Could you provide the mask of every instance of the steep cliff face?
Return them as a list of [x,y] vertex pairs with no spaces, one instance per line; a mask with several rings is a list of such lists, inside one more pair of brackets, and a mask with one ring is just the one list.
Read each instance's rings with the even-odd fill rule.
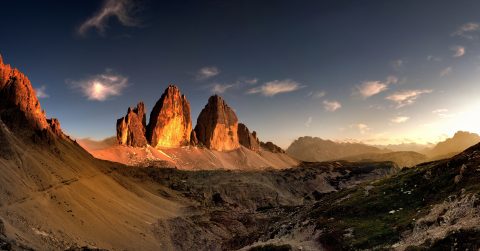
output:
[[60,124],[57,119],[46,119],[45,113],[41,108],[39,101],[28,77],[17,69],[3,62],[2,56],[0,54],[0,118],[7,127],[11,130],[16,131],[19,135],[23,135],[28,137],[34,135],[48,138],[50,140],[54,138],[50,137],[53,134],[61,137],[65,137],[61,129]]
[[1,55],[0,58],[0,115],[5,124],[11,128],[15,128],[21,125],[28,125],[31,129],[38,130],[43,130],[49,128],[44,112],[42,111],[34,90],[28,78],[23,73],[7,64],[4,64]]
[[255,131],[254,130],[251,134],[248,128],[243,123],[239,123],[238,126],[238,131],[239,143],[245,147],[251,150],[255,151],[259,151],[260,149],[260,143]]
[[145,106],[143,102],[139,102],[134,109],[129,108],[126,116],[121,118],[117,120],[117,139],[119,144],[124,145],[139,147],[146,146],[147,142],[145,135],[146,131],[146,127]]
[[169,85],[161,97],[155,105],[151,113],[147,131],[147,138],[151,146],[156,147],[178,147],[190,144],[190,140],[192,125],[190,114],[190,105],[186,97],[180,93],[180,90],[175,85]]
[[195,128],[195,131],[198,141],[209,149],[220,151],[227,151],[236,149],[240,147],[238,136],[238,120],[236,115],[234,112],[225,102],[220,96],[216,95],[210,97],[207,104],[198,117],[197,124]]

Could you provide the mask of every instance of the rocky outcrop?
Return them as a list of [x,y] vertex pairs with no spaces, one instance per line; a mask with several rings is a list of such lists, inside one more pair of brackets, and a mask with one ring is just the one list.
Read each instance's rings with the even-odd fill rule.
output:
[[190,112],[190,105],[186,97],[180,93],[180,91],[175,85],[169,85],[161,97],[155,105],[151,113],[147,133],[147,138],[151,146],[156,147],[177,147],[190,144],[190,138],[192,127]]
[[191,131],[190,141],[190,145],[194,146],[198,146],[199,144],[199,142],[197,138],[196,134],[194,130]]
[[56,135],[62,137],[64,137],[63,131],[62,131],[59,120],[55,118],[50,118],[52,119],[47,119],[47,122],[52,132]]
[[25,128],[26,125],[31,129],[36,130],[44,130],[49,128],[44,111],[43,112],[30,81],[23,73],[7,64],[4,64],[0,55],[0,115],[5,124],[12,129]]
[[260,142],[260,146],[265,150],[275,153],[285,153],[285,151],[280,147],[271,142]]
[[117,126],[116,124],[117,132],[117,139],[119,144],[123,145],[139,147],[146,146],[147,142],[145,135],[146,131],[146,127],[145,106],[143,102],[139,102],[135,108],[128,108],[127,115],[117,120]]
[[238,120],[236,115],[234,112],[219,95],[215,95],[210,97],[207,104],[201,112],[197,120],[197,124],[195,128],[195,132],[199,143],[210,149],[220,151],[227,151],[237,149],[240,147],[238,136]]
[[238,133],[239,143],[245,147],[251,150],[255,151],[259,151],[260,149],[260,144],[259,140],[256,135],[256,133],[254,130],[251,134],[249,130],[243,123],[239,123],[238,126]]

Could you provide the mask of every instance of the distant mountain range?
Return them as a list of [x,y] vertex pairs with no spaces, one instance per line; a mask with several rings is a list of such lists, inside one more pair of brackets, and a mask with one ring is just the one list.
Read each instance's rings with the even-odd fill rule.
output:
[[425,161],[434,160],[451,157],[480,142],[480,135],[473,133],[462,131],[458,131],[454,136],[436,144],[426,145],[412,143],[408,144],[391,145],[383,146],[374,146],[361,143],[353,143],[337,142],[309,136],[301,137],[296,140],[287,148],[286,152],[299,160],[311,162],[319,161],[340,160],[360,161],[364,160],[373,161],[392,161],[396,163],[400,166],[412,166]]
[[424,152],[430,159],[437,159],[448,158],[453,156],[480,142],[480,135],[473,133],[463,131],[459,131],[454,134],[454,136],[436,144],[433,148]]
[[382,153],[389,152],[379,148],[360,143],[340,143],[329,140],[325,140],[317,137],[304,136],[306,137],[301,137],[296,140],[287,148],[286,152],[292,156],[300,160],[312,162],[342,159],[349,156],[359,155],[361,154]]

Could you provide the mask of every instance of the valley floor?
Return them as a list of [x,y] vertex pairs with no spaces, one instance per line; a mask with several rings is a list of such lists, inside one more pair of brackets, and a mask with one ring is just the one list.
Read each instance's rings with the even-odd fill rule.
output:
[[421,164],[415,167],[401,170],[392,162],[355,162],[339,161],[301,164],[295,168],[275,170],[205,170],[193,171],[170,168],[131,166],[95,159],[73,141],[65,140],[31,145],[21,141],[0,124],[0,244],[2,250],[77,250],[82,247],[116,250],[273,250],[344,250],[379,249],[410,250],[436,249],[441,250],[457,247],[461,249],[479,249],[480,201],[480,146],[473,147],[454,158]]

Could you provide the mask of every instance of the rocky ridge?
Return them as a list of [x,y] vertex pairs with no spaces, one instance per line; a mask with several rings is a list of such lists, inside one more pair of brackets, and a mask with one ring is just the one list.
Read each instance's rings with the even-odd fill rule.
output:
[[120,145],[139,147],[143,147],[149,145],[155,148],[171,148],[185,146],[198,146],[217,151],[230,151],[239,149],[243,146],[250,150],[257,152],[261,150],[269,151],[275,153],[285,153],[285,151],[271,142],[261,143],[255,131],[251,132],[246,125],[238,122],[238,118],[236,114],[220,96],[216,95],[210,97],[207,104],[201,112],[197,120],[197,125],[193,131],[190,108],[190,103],[175,85],[169,85],[152,110],[149,123],[146,126],[145,119],[145,107],[142,101],[134,108],[129,108],[126,116],[117,121],[117,140]]
[[[4,64],[2,56],[0,54],[0,119],[12,130],[18,131],[23,130],[21,133],[27,136],[32,136],[32,131],[36,135],[44,136],[53,134],[59,136],[64,137],[58,119],[51,119],[47,120],[45,113],[41,108],[39,101],[28,77],[18,70],[8,64]],[[26,125],[29,130],[25,130]]]
[[123,145],[127,145],[139,147],[146,146],[147,142],[145,135],[146,127],[145,106],[143,102],[139,102],[135,108],[128,108],[127,115],[117,120],[117,139],[119,144]]
[[249,149],[255,151],[259,151],[260,149],[260,143],[259,139],[258,139],[255,131],[254,131],[250,133],[249,129],[243,123],[239,123],[238,126],[238,131],[239,143]]

